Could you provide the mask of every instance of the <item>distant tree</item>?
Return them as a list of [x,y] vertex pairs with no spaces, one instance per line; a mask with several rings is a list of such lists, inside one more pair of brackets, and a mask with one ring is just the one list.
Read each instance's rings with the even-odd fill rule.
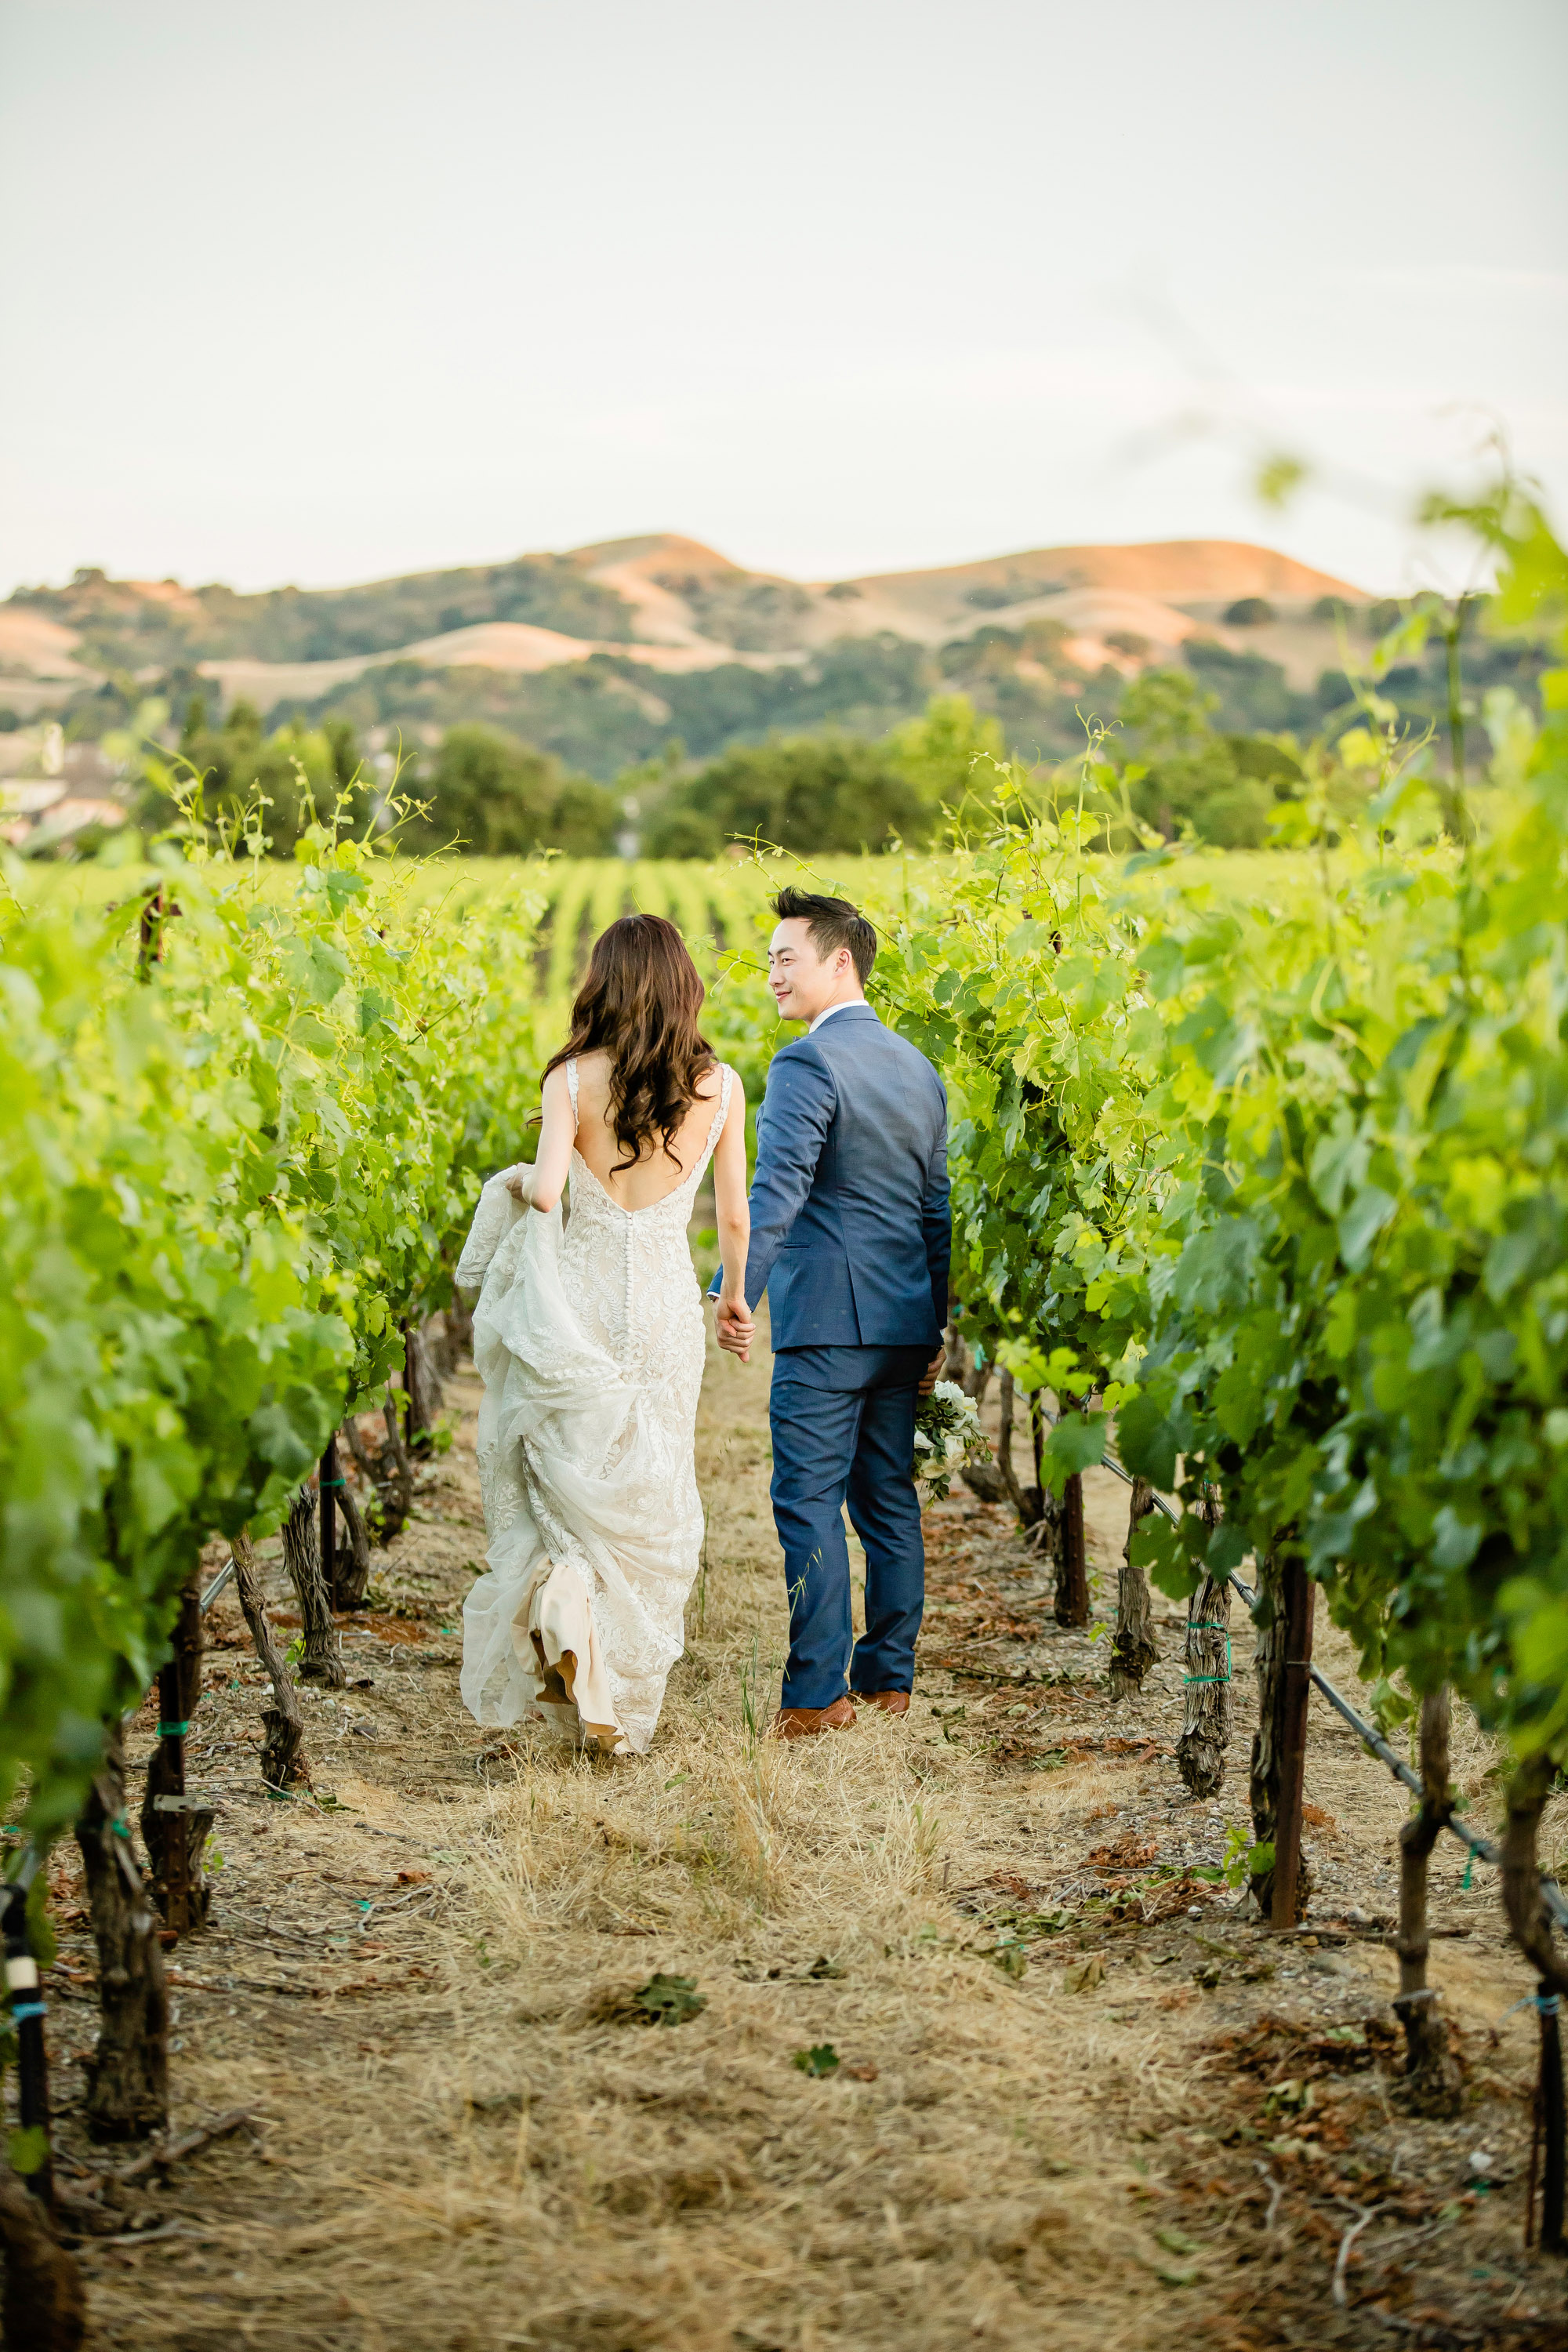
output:
[[1184,658],[1203,689],[1214,698],[1219,727],[1237,732],[1310,728],[1316,709],[1312,698],[1291,688],[1282,666],[1251,651],[1237,653],[1211,640],[1194,639],[1184,647]]
[[1237,773],[1265,782],[1277,792],[1294,792],[1305,782],[1306,771],[1301,758],[1293,747],[1265,735],[1226,733],[1220,739],[1228,750]]
[[910,782],[929,810],[956,806],[973,793],[990,799],[995,772],[990,762],[1006,761],[1006,740],[997,719],[979,715],[970,698],[962,693],[932,697],[921,717],[903,723],[888,733],[882,747],[890,766]]
[[330,747],[334,778],[341,788],[347,789],[354,783],[362,766],[363,756],[356,731],[349,719],[340,717],[331,717],[322,721],[321,730]]
[[[186,704],[178,746],[184,781],[199,785],[203,810],[209,818],[233,820],[259,803],[262,824],[274,856],[289,856],[300,832],[314,815],[331,816],[341,793],[354,785],[361,770],[361,752],[353,728],[340,717],[314,729],[296,719],[267,734],[259,709],[246,698],[237,699],[220,726],[212,724],[205,695],[193,691]],[[142,824],[167,824],[178,815],[175,806],[157,787],[148,787],[137,813]],[[366,804],[356,793],[348,821],[361,821]]]
[[1121,706],[1121,721],[1146,772],[1130,781],[1129,793],[1136,814],[1171,837],[1189,824],[1199,838],[1225,847],[1256,847],[1268,839],[1268,817],[1276,797],[1270,783],[1241,768],[1231,740],[1215,731],[1210,717],[1218,703],[1185,670],[1148,670],[1128,688]]
[[651,819],[642,846],[649,857],[707,860],[718,856],[725,844],[717,822],[686,805],[667,806]]
[[673,793],[649,831],[647,847],[649,855],[710,855],[726,839],[753,837],[807,854],[885,848],[895,837],[920,843],[928,838],[936,815],[935,803],[896,766],[886,749],[853,738],[826,734],[786,739],[732,751]]
[[466,853],[489,856],[531,855],[552,847],[573,856],[605,856],[613,850],[620,804],[616,793],[587,778],[566,776],[554,758],[500,729],[472,722],[447,728],[432,759],[411,761],[400,778],[399,792],[428,807],[428,814],[410,827],[410,841],[422,848],[455,845]]
[[1348,622],[1352,616],[1352,609],[1345,600],[1331,594],[1326,594],[1316,601],[1311,609],[1311,617],[1320,622],[1334,623],[1341,621]]
[[1129,687],[1122,698],[1120,716],[1123,726],[1138,737],[1141,752],[1152,758],[1189,752],[1212,740],[1211,715],[1218,706],[1218,698],[1204,690],[1193,677],[1179,669],[1157,668],[1149,670]]
[[1259,595],[1248,595],[1237,600],[1226,608],[1223,618],[1227,625],[1241,626],[1258,625],[1273,621],[1277,617],[1275,609],[1267,598]]
[[563,779],[554,760],[493,727],[468,723],[447,729],[431,762],[420,767],[412,795],[428,805],[428,814],[410,830],[424,847],[455,843],[472,855],[531,855],[546,845]]
[[620,803],[615,792],[587,778],[569,778],[562,786],[552,811],[548,845],[574,856],[604,856],[613,853],[620,819]]

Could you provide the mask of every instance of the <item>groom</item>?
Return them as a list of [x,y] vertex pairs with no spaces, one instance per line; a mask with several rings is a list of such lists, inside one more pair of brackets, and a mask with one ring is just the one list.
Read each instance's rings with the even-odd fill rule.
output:
[[[773,1737],[796,1738],[855,1723],[854,1696],[893,1715],[907,1712],[924,1596],[924,1548],[912,1467],[916,1398],[929,1393],[941,1371],[951,1248],[945,1090],[920,1051],[885,1027],[864,996],[877,946],[874,929],[847,901],[785,887],[774,898],[769,980],[782,1016],[808,1025],[773,1057],[759,1117],[745,1291],[749,1310],[768,1291],[774,1359],[770,1409],[773,1457],[772,1496],[790,1601],[791,1643]],[[848,1557],[841,1511],[845,1502],[866,1554],[866,1633],[853,1649]],[[752,1316],[719,1307],[718,1344],[745,1360],[755,1330]]]

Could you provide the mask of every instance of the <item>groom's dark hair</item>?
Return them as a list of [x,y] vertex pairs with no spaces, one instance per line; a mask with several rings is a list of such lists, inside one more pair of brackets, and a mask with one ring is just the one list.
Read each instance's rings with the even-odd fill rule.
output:
[[823,895],[809,893],[786,886],[771,901],[776,920],[804,919],[821,957],[825,959],[847,947],[863,987],[870,975],[877,952],[877,936],[871,923],[848,901]]

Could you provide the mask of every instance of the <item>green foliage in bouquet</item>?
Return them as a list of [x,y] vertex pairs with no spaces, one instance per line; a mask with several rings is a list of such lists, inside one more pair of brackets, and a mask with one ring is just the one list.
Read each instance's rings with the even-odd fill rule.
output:
[[947,1500],[952,1475],[967,1462],[990,1457],[974,1403],[959,1384],[942,1379],[917,1408],[914,1439],[914,1463],[916,1482],[924,1486],[929,1501]]

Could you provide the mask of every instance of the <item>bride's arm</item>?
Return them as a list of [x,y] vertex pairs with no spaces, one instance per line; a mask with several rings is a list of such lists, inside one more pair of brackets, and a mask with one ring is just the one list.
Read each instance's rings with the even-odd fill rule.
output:
[[548,1213],[558,1203],[564,1185],[576,1131],[564,1067],[556,1067],[545,1080],[542,1091],[542,1122],[533,1167],[518,1171],[527,1184],[518,1194],[542,1213]]
[[752,1318],[745,1297],[745,1277],[751,1226],[748,1201],[745,1149],[745,1099],[739,1076],[732,1078],[728,1115],[712,1161],[717,1223],[722,1264],[721,1311],[749,1324]]

